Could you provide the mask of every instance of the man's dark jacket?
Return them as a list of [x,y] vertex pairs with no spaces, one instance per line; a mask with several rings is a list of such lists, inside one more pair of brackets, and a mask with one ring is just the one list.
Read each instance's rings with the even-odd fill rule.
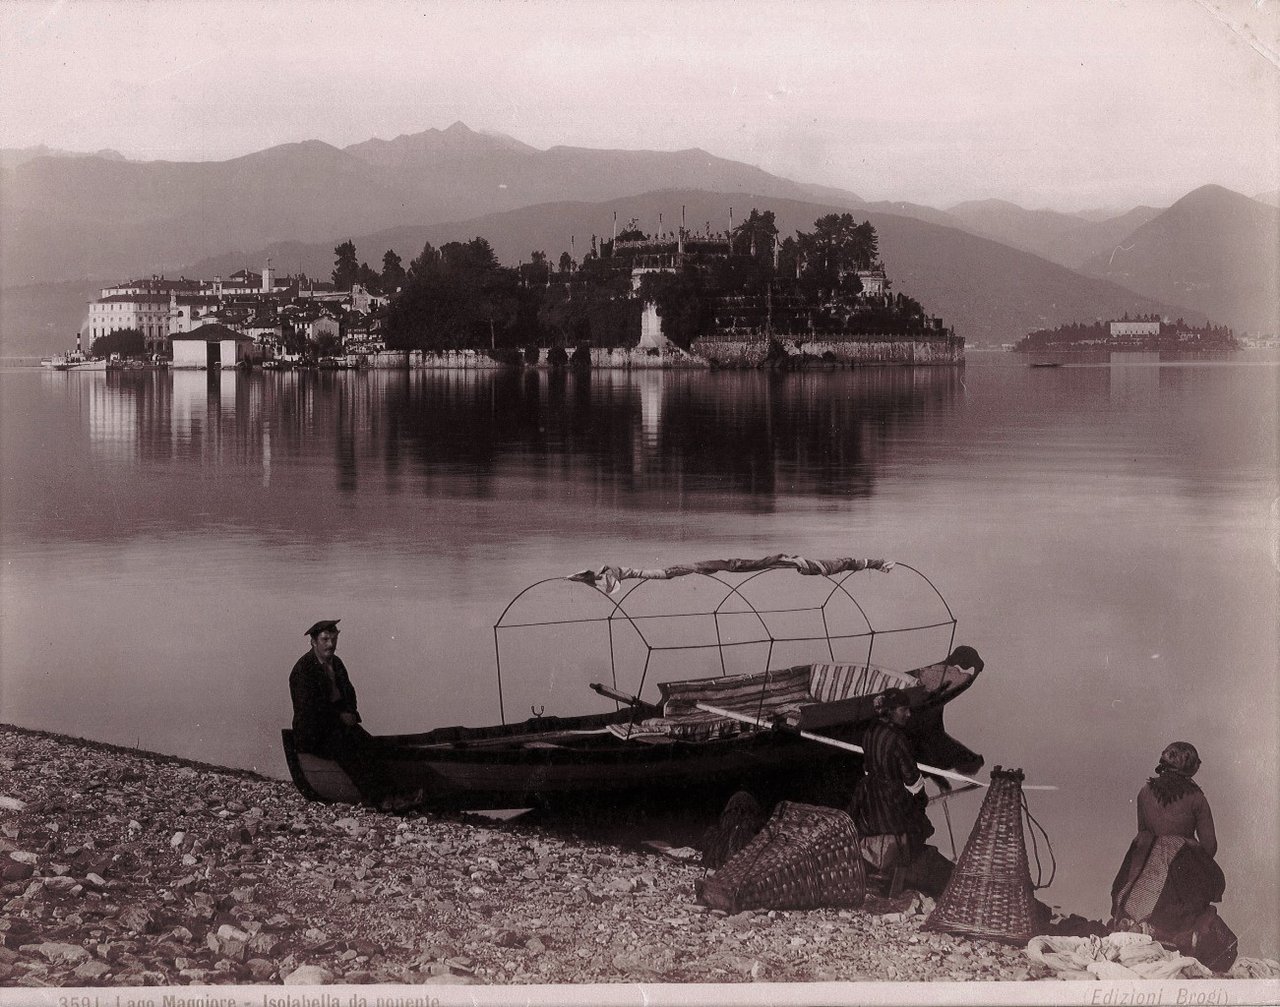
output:
[[290,689],[294,709],[293,728],[295,745],[298,750],[326,757],[334,757],[334,744],[350,730],[342,721],[340,715],[345,712],[353,714],[358,722],[360,718],[355,692],[343,663],[336,655],[332,658],[335,679],[340,698],[333,701],[327,674],[312,650],[308,652],[297,661],[290,674]]

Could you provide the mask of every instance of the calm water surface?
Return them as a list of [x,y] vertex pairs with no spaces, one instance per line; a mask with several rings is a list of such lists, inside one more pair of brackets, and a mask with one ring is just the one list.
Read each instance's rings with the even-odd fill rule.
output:
[[[0,707],[5,721],[286,776],[277,733],[291,715],[285,679],[315,618],[342,617],[342,645],[370,729],[389,733],[498,720],[492,625],[512,596],[534,580],[608,562],[645,566],[779,551],[897,558],[930,574],[960,619],[957,640],[978,647],[988,666],[979,684],[948,711],[949,730],[987,758],[1062,789],[1028,796],[1054,844],[1059,871],[1045,901],[1094,916],[1106,915],[1109,883],[1134,830],[1133,798],[1168,740],[1192,740],[1205,760],[1200,779],[1215,809],[1228,890],[1221,910],[1249,953],[1276,953],[1280,918],[1277,773],[1277,355],[1245,352],[1224,362],[1028,368],[1022,356],[973,352],[965,369],[887,369],[802,375],[660,374],[569,376],[442,373],[225,374],[149,372],[86,374],[0,369]],[[604,708],[584,683],[601,677],[595,658],[570,646],[507,687],[506,710],[568,714]],[[962,845],[980,802],[970,795],[953,801],[951,826]],[[949,853],[945,819],[934,840]]]

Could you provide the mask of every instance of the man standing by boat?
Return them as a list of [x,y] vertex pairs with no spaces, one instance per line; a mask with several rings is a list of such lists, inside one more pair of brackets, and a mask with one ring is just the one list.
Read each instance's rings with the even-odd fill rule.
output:
[[387,794],[387,786],[372,738],[362,727],[355,692],[344,664],[336,654],[339,620],[320,620],[306,631],[312,646],[295,664],[290,675],[290,690],[294,708],[293,733],[296,750],[336,761],[351,778],[368,804],[377,806]]
[[924,781],[919,771],[905,727],[911,716],[908,696],[901,688],[889,688],[876,697],[877,720],[865,733],[861,742],[865,752],[864,775],[854,790],[853,817],[863,839],[863,852],[872,867],[870,880],[892,889],[895,873],[900,878],[933,831],[925,810],[927,801],[923,793]]

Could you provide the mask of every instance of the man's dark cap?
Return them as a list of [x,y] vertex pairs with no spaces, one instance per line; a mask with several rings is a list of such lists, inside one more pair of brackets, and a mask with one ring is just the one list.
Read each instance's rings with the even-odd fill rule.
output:
[[333,620],[322,620],[317,622],[307,630],[305,634],[313,639],[320,633],[326,631],[337,631],[337,623],[341,620],[335,619]]

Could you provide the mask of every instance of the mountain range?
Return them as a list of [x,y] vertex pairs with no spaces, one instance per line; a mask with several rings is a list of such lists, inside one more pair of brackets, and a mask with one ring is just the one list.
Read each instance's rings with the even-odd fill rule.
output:
[[729,206],[742,218],[751,207],[775,210],[782,233],[809,228],[822,213],[848,211],[875,223],[894,288],[911,294],[976,344],[1010,342],[1036,326],[1146,311],[1229,324],[1239,331],[1274,333],[1279,327],[1280,210],[1262,194],[1256,200],[1213,185],[1199,188],[1168,208],[1137,207],[1122,213],[1060,213],[991,200],[962,203],[945,210],[907,202],[870,202],[849,191],[797,182],[697,149],[669,152],[553,147],[544,151],[499,134],[478,133],[457,122],[452,127],[338,148],[316,140],[284,145],[220,162],[128,161],[112,150],[90,155],[36,148],[0,151],[0,346],[7,352],[65,345],[98,284],[151,273],[203,276],[260,266],[269,254],[280,270],[328,276],[335,243],[353,237],[361,257],[377,268],[389,247],[408,262],[424,244],[484,235],[508,264],[544,249],[555,259],[562,250],[587,251],[592,233],[607,238],[616,212],[620,227],[635,216],[644,230],[676,226],[682,209],[691,230],[727,228]]

